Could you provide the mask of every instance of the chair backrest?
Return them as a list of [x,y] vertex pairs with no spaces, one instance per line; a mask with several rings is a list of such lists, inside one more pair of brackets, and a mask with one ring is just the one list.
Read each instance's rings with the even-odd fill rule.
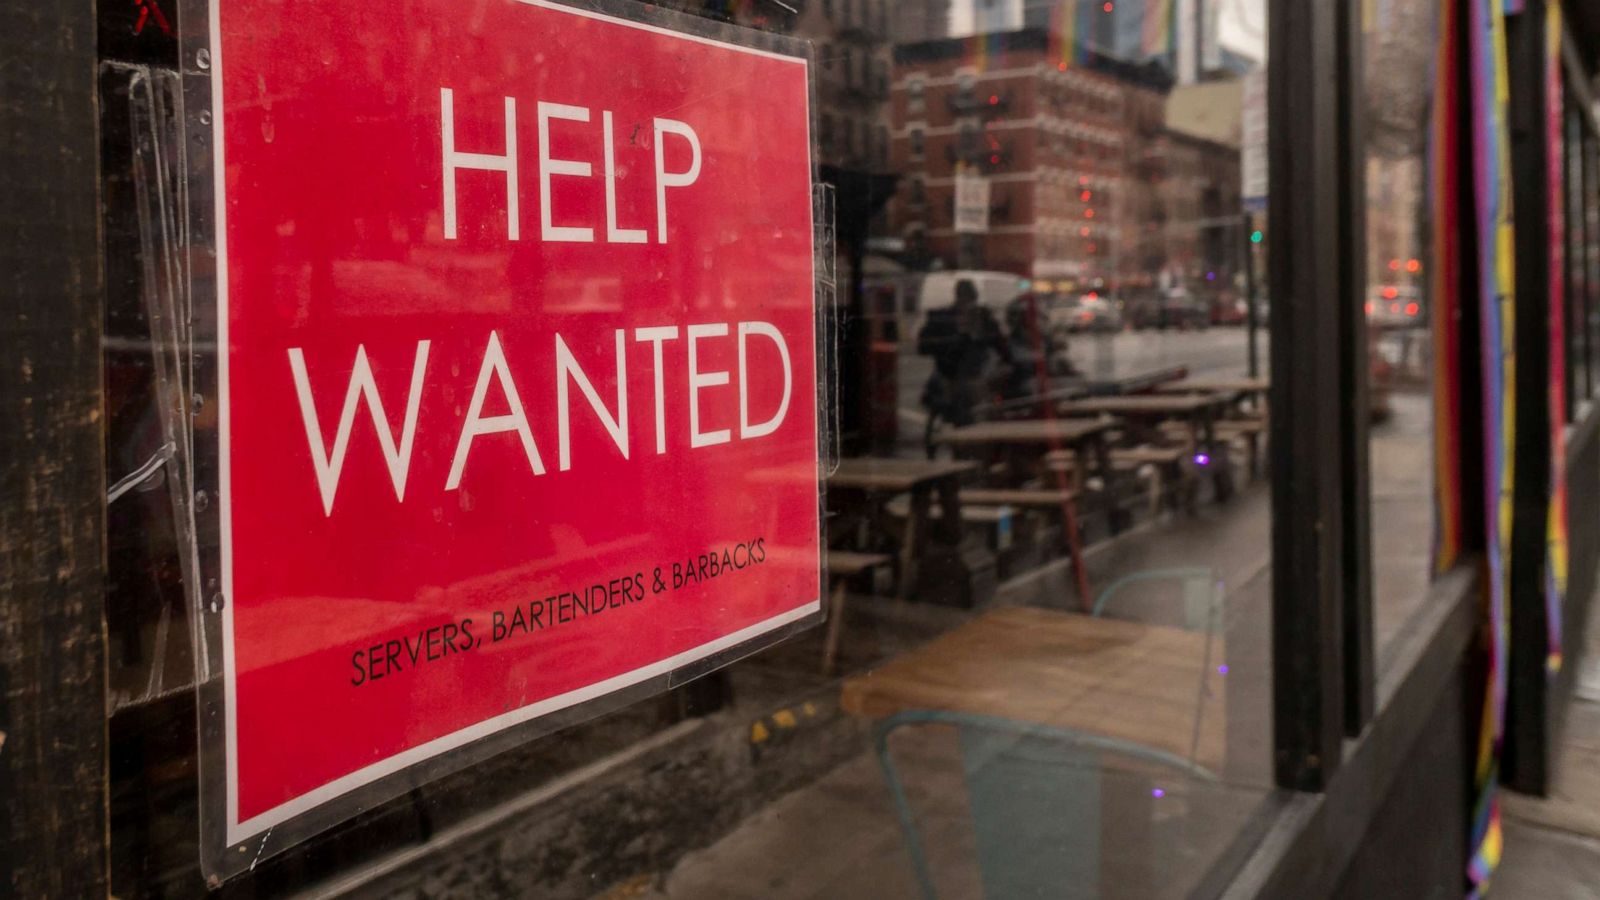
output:
[[1087,898],[1098,896],[1102,789],[1105,760],[1114,757],[1135,763],[1154,778],[1217,780],[1208,770],[1172,754],[1119,739],[1005,719],[944,711],[906,711],[887,718],[876,728],[876,747],[921,891],[930,900],[937,896],[927,853],[899,771],[889,750],[889,736],[898,729],[916,725],[951,726],[958,731],[963,779],[971,814],[984,897],[994,900],[1022,897]]
[[[1201,670],[1196,673],[1196,697],[1190,749],[1191,762],[1197,752],[1207,706],[1215,639],[1220,626],[1223,607],[1223,588],[1211,569],[1204,567],[1173,567],[1137,571],[1114,580],[1099,593],[1092,609],[1092,616],[1099,617],[1120,607],[1124,612],[1145,598],[1137,596],[1134,586],[1162,582],[1174,582],[1182,586],[1181,628],[1206,634],[1205,656]],[[1148,608],[1127,617],[1153,624],[1172,624],[1159,619],[1168,604],[1159,602],[1154,609]]]
[[1125,575],[1113,581],[1098,594],[1092,609],[1092,616],[1101,617],[1132,593],[1129,589],[1137,585],[1155,582],[1176,582],[1182,587],[1183,627],[1196,631],[1210,630],[1217,624],[1214,618],[1221,609],[1221,589],[1211,569],[1203,567],[1175,567],[1144,570]]

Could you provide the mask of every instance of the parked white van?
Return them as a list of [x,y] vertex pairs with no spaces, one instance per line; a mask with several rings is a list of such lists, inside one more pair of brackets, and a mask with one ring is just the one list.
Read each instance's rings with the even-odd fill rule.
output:
[[946,308],[954,305],[956,285],[962,281],[971,281],[977,290],[979,304],[992,312],[1000,323],[1005,323],[1005,311],[1015,299],[1031,288],[1030,280],[1010,273],[974,270],[937,271],[914,277],[903,299],[901,340],[903,346],[913,347],[930,310]]

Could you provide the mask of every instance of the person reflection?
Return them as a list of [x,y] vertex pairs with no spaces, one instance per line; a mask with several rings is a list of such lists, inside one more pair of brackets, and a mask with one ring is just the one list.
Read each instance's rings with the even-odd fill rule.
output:
[[1010,348],[993,313],[978,302],[978,292],[973,282],[963,279],[956,284],[953,306],[931,310],[918,338],[918,354],[934,358],[934,369],[923,391],[921,402],[930,419],[940,419],[957,427],[971,424],[976,420],[975,409],[1001,361],[1009,363]]

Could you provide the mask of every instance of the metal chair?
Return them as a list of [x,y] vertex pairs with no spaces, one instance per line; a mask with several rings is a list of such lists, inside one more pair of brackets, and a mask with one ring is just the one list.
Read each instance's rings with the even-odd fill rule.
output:
[[1177,580],[1183,587],[1183,627],[1189,631],[1205,632],[1206,638],[1201,677],[1197,679],[1197,693],[1190,751],[1191,762],[1197,753],[1203,723],[1208,684],[1207,679],[1212,662],[1214,639],[1223,605],[1223,589],[1211,569],[1203,567],[1175,567],[1139,571],[1118,578],[1099,593],[1091,611],[1092,617],[1102,617],[1113,604],[1119,593],[1136,584]]
[[1116,579],[1099,593],[1090,612],[1095,617],[1102,617],[1120,592],[1136,584],[1163,581],[1177,581],[1183,585],[1184,627],[1194,631],[1206,631],[1212,629],[1222,604],[1221,587],[1211,569],[1203,567],[1175,567],[1134,572]]
[[[991,900],[1009,900],[1016,897],[1068,896],[1073,886],[1081,888],[1097,885],[1102,760],[1110,755],[1140,764],[1140,769],[1166,770],[1175,778],[1217,782],[1211,772],[1173,754],[1118,739],[1030,723],[971,714],[929,710],[900,712],[877,724],[874,741],[920,889],[928,900],[937,898],[926,850],[899,772],[889,751],[889,736],[898,729],[916,724],[956,727],[962,754],[963,775],[977,841],[978,866],[985,896]],[[1066,852],[1076,839],[1088,852],[1075,854]]]

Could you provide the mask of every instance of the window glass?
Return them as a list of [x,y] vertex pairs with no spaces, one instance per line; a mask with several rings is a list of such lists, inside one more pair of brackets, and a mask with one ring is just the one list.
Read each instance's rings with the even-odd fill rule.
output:
[[[139,82],[114,65],[102,84],[108,299],[106,369],[109,483],[165,454],[172,412],[156,335],[180,309],[150,305],[176,270],[200,298],[221,278],[268,278],[282,289],[259,315],[296,328],[358,277],[394,287],[400,299],[333,314],[395,322],[465,303],[482,331],[610,320],[658,288],[710,323],[756,303],[781,311],[796,302],[771,273],[817,270],[820,331],[838,341],[810,364],[823,371],[825,496],[801,511],[735,495],[709,510],[661,502],[681,485],[667,468],[614,507],[619,485],[593,482],[565,507],[505,482],[452,502],[538,507],[524,567],[538,568],[547,543],[574,559],[625,557],[631,547],[590,541],[582,522],[632,516],[646,538],[693,528],[730,509],[783,529],[807,514],[822,519],[821,622],[748,654],[731,653],[443,774],[431,773],[306,839],[261,844],[222,890],[237,897],[305,894],[648,897],[1188,896],[1226,876],[1271,784],[1271,503],[1266,479],[1272,301],[1263,287],[1273,231],[1265,212],[1264,2],[1227,2],[1205,34],[1174,27],[1159,3],[1074,4],[1076,29],[1051,28],[979,3],[978,40],[941,31],[895,47],[882,32],[886,3],[742,4],[679,1],[655,4],[813,42],[823,73],[810,72],[818,196],[814,256],[773,250],[778,218],[715,230],[716,252],[675,257],[673,219],[718,166],[769,166],[779,135],[727,112],[729,78],[720,71],[671,82],[690,96],[656,114],[542,104],[457,132],[461,195],[417,188],[493,232],[445,241],[451,223],[363,212],[378,193],[347,190],[378,176],[356,165],[290,186],[344,201],[361,213],[337,227],[296,219],[239,234],[269,254],[261,267],[221,273],[202,242],[151,216],[141,114],[182,126],[177,105],[138,107]],[[122,897],[189,896],[206,890],[196,842],[206,710],[195,681],[191,564],[188,511],[158,475],[134,479],[110,509],[110,598],[113,892]],[[479,418],[460,440],[531,468],[535,433],[550,478],[583,471],[566,459],[630,444],[629,463],[656,461],[661,402],[693,419],[698,402],[637,385],[621,400],[603,371],[612,343],[556,344],[549,362],[572,417],[549,416],[509,337],[455,375],[468,384],[418,415]],[[755,321],[656,339],[695,393],[728,401],[678,447],[713,456],[760,430],[739,366],[778,363]],[[1404,261],[1392,285],[1411,292],[1427,272],[1413,97],[1371,147],[1370,183],[1402,198],[1384,253]],[[373,428],[404,428],[404,402],[371,411],[357,361],[341,426],[332,400],[298,401],[353,461],[342,476],[387,498],[405,445],[386,446]],[[376,91],[363,128],[438,161],[436,96],[414,105],[375,70],[349,76]],[[1373,436],[1389,472],[1426,477],[1426,364],[1414,381],[1385,381],[1395,427]],[[252,137],[280,152],[326,138],[304,127],[313,96],[272,94],[248,97]],[[571,639],[518,661],[504,682],[578,669],[619,646]],[[397,613],[357,580],[338,596],[297,596],[301,632],[352,606],[379,620]],[[1372,355],[1400,371],[1427,358],[1426,328],[1381,336]],[[760,213],[805,182],[771,163],[771,183],[743,182],[732,202]],[[255,184],[259,171],[232,154],[219,174],[196,148],[189,186]],[[474,550],[449,533],[432,545],[378,547],[395,569]],[[385,404],[405,388],[392,345],[360,348]],[[470,602],[501,589],[490,579],[429,590],[430,603]],[[321,265],[297,255],[324,227],[351,252]],[[202,361],[231,351],[212,321],[188,336]],[[195,433],[216,435],[222,411],[205,402],[182,410]],[[333,694],[298,685],[283,703],[324,714]],[[641,250],[597,276],[573,276],[616,245]],[[765,472],[729,456],[704,489]],[[382,647],[386,677],[430,649]],[[560,309],[523,307],[551,284],[571,293]],[[517,78],[543,85],[540,56],[517,53]],[[296,463],[321,479],[342,477],[326,457]],[[491,205],[520,177],[521,212]],[[520,250],[566,234],[535,266]],[[492,154],[519,141],[520,176]],[[276,568],[337,564],[312,550]],[[253,521],[243,526],[292,536],[293,523]],[[721,609],[682,608],[684,629]],[[792,452],[805,437],[777,434],[773,452]],[[745,275],[726,285],[707,275],[730,264]],[[785,113],[804,103],[765,84]],[[472,698],[441,689],[437,712]],[[727,129],[685,138],[705,116]],[[194,460],[202,478],[219,478],[216,460]],[[480,291],[510,273],[517,291]],[[1175,54],[1182,39],[1218,52]],[[654,96],[642,78],[624,98]],[[279,388],[295,387],[290,355]]]
[[925,110],[925,82],[920,78],[912,78],[907,83],[907,112],[914,116],[919,116]]
[[1369,377],[1367,418],[1370,426],[1371,547],[1375,642],[1380,651],[1414,611],[1432,577],[1434,524],[1433,328],[1441,303],[1434,295],[1429,157],[1434,77],[1433,54],[1418,49],[1435,47],[1438,5],[1424,0],[1398,0],[1370,8],[1365,24],[1367,257],[1365,309],[1368,332]]

